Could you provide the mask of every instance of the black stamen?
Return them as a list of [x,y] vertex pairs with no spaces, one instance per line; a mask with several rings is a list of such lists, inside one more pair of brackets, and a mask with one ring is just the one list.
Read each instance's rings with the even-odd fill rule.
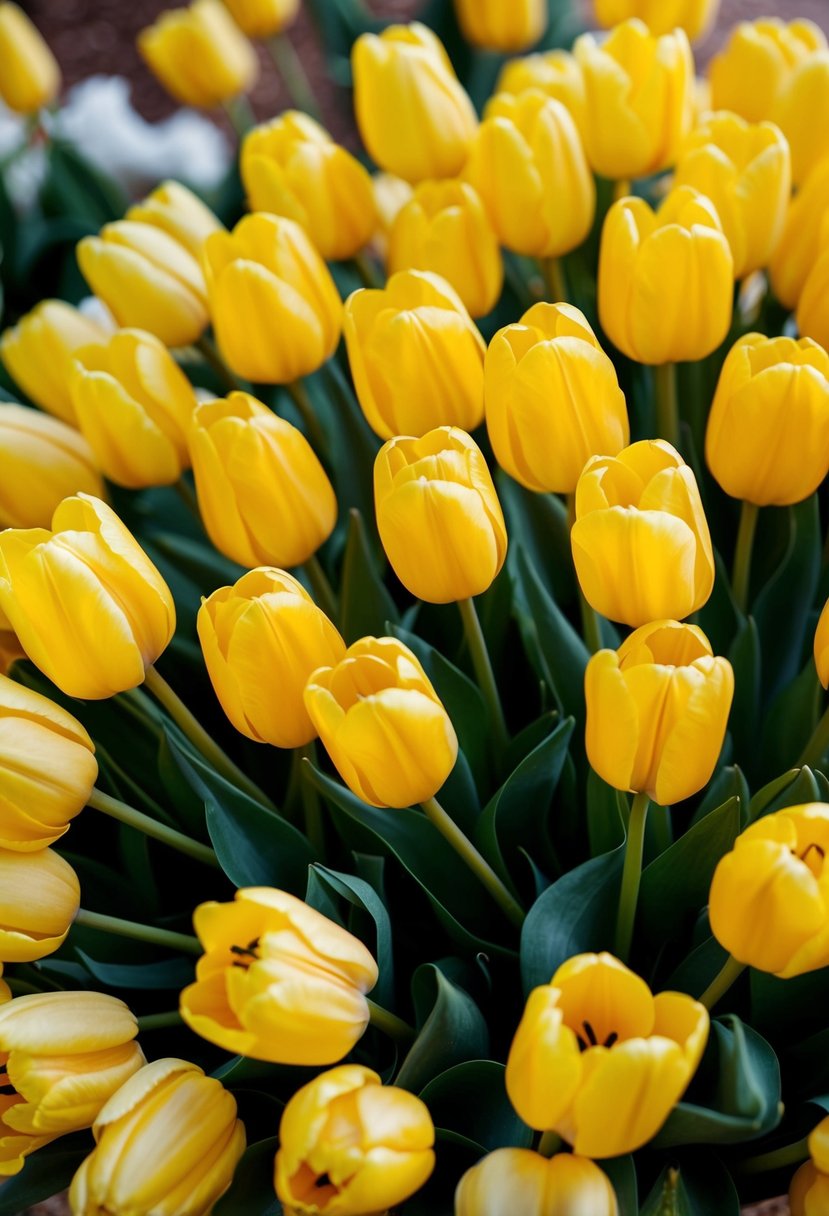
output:
[[595,1032],[590,1022],[584,1021],[582,1024],[586,1033],[590,1046],[598,1046],[598,1041],[596,1037]]
[[823,848],[816,843],[810,843],[801,856],[801,860],[805,861],[810,851],[815,850],[820,855],[821,860],[825,860],[825,852]]
[[330,1178],[327,1172],[325,1172],[316,1179],[314,1184],[316,1188],[320,1188],[327,1187],[332,1185]]
[[605,1041],[604,1046],[608,1048],[612,1047],[617,1041],[619,1037],[617,1032],[612,1032]]

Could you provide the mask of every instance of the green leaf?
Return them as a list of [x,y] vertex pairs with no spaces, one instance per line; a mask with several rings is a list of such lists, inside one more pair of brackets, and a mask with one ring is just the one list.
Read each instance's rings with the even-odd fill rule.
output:
[[105,223],[122,218],[127,205],[126,197],[116,182],[86,160],[74,146],[65,141],[53,139],[49,142],[47,173],[41,192],[41,203],[47,215],[68,216],[89,222],[96,230]]
[[382,636],[386,631],[386,621],[397,622],[399,618],[396,606],[377,569],[360,511],[352,508],[343,565],[340,616],[341,631],[348,645],[365,636]]
[[232,1184],[212,1210],[214,1216],[277,1216],[283,1211],[274,1191],[274,1160],[278,1144],[278,1137],[272,1137],[250,1145],[237,1165]]
[[150,963],[140,964],[106,963],[95,960],[79,948],[76,953],[92,976],[107,987],[123,989],[177,990],[193,982],[195,960],[186,958],[172,958]]
[[19,1216],[31,1206],[51,1198],[68,1187],[75,1172],[95,1146],[90,1133],[79,1133],[69,1137],[65,1137],[45,1146],[26,1159],[22,1171],[15,1176],[5,1179],[0,1190],[0,1216]]
[[736,754],[749,760],[756,757],[756,741],[759,730],[759,718],[761,702],[761,646],[756,624],[752,617],[743,620],[728,655],[734,669],[735,683],[735,693],[729,721],[729,728],[734,740]]
[[504,1082],[505,1066],[495,1061],[478,1059],[454,1065],[438,1075],[426,1085],[419,1095],[427,1105],[437,1128],[461,1135],[480,1149],[482,1154],[503,1147],[531,1148],[534,1132],[520,1120],[509,1101]]
[[626,837],[626,825],[628,810],[625,795],[607,783],[591,768],[588,773],[587,784],[587,822],[591,853],[595,856],[612,851],[623,845]]
[[634,1158],[630,1155],[602,1160],[599,1164],[604,1173],[608,1176],[615,1190],[619,1208],[619,1216],[639,1216],[638,1184]]
[[808,766],[801,769],[792,769],[764,787],[753,797],[749,806],[748,822],[752,823],[764,816],[788,807],[821,800],[821,790],[812,771]]
[[387,908],[373,887],[360,878],[316,864],[309,868],[306,902],[313,907],[319,907],[314,898],[317,885],[346,900],[352,907],[366,912],[373,922],[376,938],[374,952],[379,970],[378,982],[372,993],[372,999],[385,1008],[393,1001],[394,985],[394,961],[392,945],[392,928]]
[[666,1166],[641,1210],[641,1216],[739,1216],[740,1204],[737,1192],[726,1168],[709,1154],[694,1154],[683,1157],[679,1166]]
[[802,754],[820,717],[822,708],[823,692],[816,673],[814,660],[811,653],[800,674],[784,687],[764,718],[761,751],[765,772],[777,772]]
[[742,771],[737,765],[729,765],[719,771],[709,785],[691,821],[691,826],[693,826],[732,797],[738,798],[740,802],[741,823],[746,824],[750,799],[750,789]]
[[570,531],[566,506],[557,495],[532,493],[498,468],[495,478],[499,496],[507,523],[511,546],[523,552],[545,588],[552,597],[565,603],[575,603],[577,590],[570,544]]
[[[429,963],[418,967],[412,979],[412,993],[422,1026],[400,1069],[395,1084],[416,1093],[421,1091],[428,1082],[454,1065],[469,1060],[478,1060],[487,1056],[489,1047],[489,1035],[486,1021],[472,998],[461,988],[448,979],[437,965]],[[423,1008],[429,1008],[428,1016],[423,1019]]]

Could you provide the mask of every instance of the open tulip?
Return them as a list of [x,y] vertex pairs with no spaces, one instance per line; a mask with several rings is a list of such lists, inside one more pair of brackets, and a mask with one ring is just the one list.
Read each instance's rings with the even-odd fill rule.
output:
[[598,23],[603,27],[609,28],[631,18],[638,18],[646,24],[652,34],[659,36],[670,33],[680,27],[692,41],[702,38],[713,25],[720,7],[720,0],[595,0],[595,10]]
[[258,76],[258,63],[254,49],[232,18],[220,0],[194,0],[189,6],[164,12],[154,24],[142,30],[137,39],[140,53],[166,90],[181,104],[204,108],[214,107],[250,89]]
[[824,49],[807,56],[795,65],[785,78],[776,97],[771,116],[790,144],[793,182],[798,185],[806,179],[809,173],[829,152],[829,49]]
[[790,1186],[789,1197],[791,1216],[823,1216],[824,1212],[829,1211],[829,1118],[824,1118],[812,1131],[808,1140],[810,1159],[796,1172]]
[[51,529],[9,530],[0,534],[0,609],[8,618],[29,658],[67,695],[89,699],[105,698],[143,683],[147,669],[165,649],[175,630],[175,607],[167,585],[120,519],[106,504],[91,496],[83,494],[64,500],[55,511]]
[[189,189],[175,181],[166,181],[161,184],[142,201],[130,207],[125,217],[129,221],[148,224],[168,234],[198,260],[206,238],[214,232],[223,230],[223,226],[211,210]]
[[771,283],[777,299],[788,309],[795,309],[820,247],[824,218],[829,211],[829,155],[816,165],[794,197],[789,208],[783,231],[770,264]]
[[19,6],[8,1],[0,4],[0,99],[8,108],[21,114],[32,114],[53,101],[60,89],[61,75],[57,61],[39,32]]
[[73,307],[59,300],[44,300],[12,327],[6,330],[0,339],[0,358],[11,376],[35,404],[71,425],[77,425],[68,384],[72,355],[81,347],[106,340],[106,332],[99,324]]
[[656,1135],[693,1077],[707,1041],[710,1023],[706,1008],[690,997],[673,991],[653,995],[645,982],[610,954],[578,954],[559,967],[549,984],[532,990],[507,1059],[506,1088],[517,1113],[531,1128],[556,1131],[581,1155],[597,1158],[614,1157],[640,1148]]
[[769,17],[741,23],[734,26],[724,49],[714,56],[709,69],[712,109],[732,111],[753,123],[772,117],[776,101],[794,66],[818,50],[826,47],[826,37],[816,23],[801,19],[786,23],[777,18]]
[[434,1127],[427,1106],[416,1096],[397,1087],[383,1086],[377,1073],[359,1065],[344,1065],[321,1074],[297,1092],[286,1105],[279,1128],[279,1146],[275,1166],[275,1189],[285,1210],[309,1216],[368,1216],[395,1208],[424,1184],[434,1169]]
[[194,927],[206,952],[197,964],[197,980],[181,993],[181,1013],[186,1023],[199,1035],[231,1052],[272,1062],[301,1065],[333,1064],[343,1058],[361,1038],[369,1023],[369,1010],[365,995],[377,983],[378,968],[371,954],[358,938],[293,896],[272,888],[250,888],[237,891],[233,903],[202,903],[194,914]]
[[0,481],[0,528],[11,527],[28,528],[48,525],[54,511],[62,499],[80,491],[100,496],[105,493],[92,450],[87,442],[74,428],[35,410],[0,401],[0,463],[4,472]]
[[45,957],[59,948],[68,933],[79,907],[80,891],[77,877],[72,867],[51,849],[42,849],[36,852],[22,853],[0,848],[0,960],[7,962],[29,962]]
[[278,35],[296,19],[300,8],[300,0],[224,0],[225,5],[230,12],[235,22],[247,37],[254,39],[267,39]]
[[501,1216],[511,1210],[524,1216],[618,1216],[618,1205],[614,1189],[607,1176],[589,1159],[561,1152],[549,1159],[526,1149],[502,1148],[491,1152],[463,1175],[455,1193],[455,1216]]
[[586,121],[584,80],[580,66],[572,54],[560,49],[556,49],[506,61],[497,80],[495,95],[510,94],[517,96],[529,90],[537,90],[562,103],[570,114],[582,139]]
[[460,26],[465,38],[473,44],[485,49],[508,53],[522,50],[536,43],[543,35],[547,27],[549,16],[546,0],[518,0],[514,3],[504,4],[502,0],[455,0],[455,8]]

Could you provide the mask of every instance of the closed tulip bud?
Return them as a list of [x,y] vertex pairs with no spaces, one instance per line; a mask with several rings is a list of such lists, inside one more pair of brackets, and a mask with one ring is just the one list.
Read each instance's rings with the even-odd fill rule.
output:
[[338,1216],[369,1216],[398,1206],[425,1183],[434,1169],[434,1127],[427,1106],[413,1094],[394,1086],[383,1086],[377,1073],[358,1065],[344,1065],[321,1074],[297,1092],[286,1105],[279,1128],[279,1145],[275,1165],[275,1190],[286,1211],[312,1216],[336,1212]]
[[720,0],[595,0],[596,19],[601,27],[609,28],[632,18],[639,18],[655,36],[672,33],[677,27],[683,30],[691,41],[695,41],[705,36],[714,24],[720,7]]
[[727,110],[738,114],[750,122],[758,122],[772,117],[775,103],[783,85],[795,65],[826,45],[826,38],[818,26],[810,21],[801,19],[786,23],[779,19],[770,17],[736,24],[724,49],[713,57],[709,70],[712,94],[712,107],[716,110]]
[[6,962],[29,962],[45,957],[58,949],[66,937],[79,907],[80,891],[78,880],[73,868],[50,848],[24,853],[0,848],[0,959]]
[[317,370],[335,352],[341,333],[342,303],[329,270],[303,230],[294,220],[258,212],[243,218],[230,233],[218,232],[207,238],[203,258],[214,330],[223,358],[237,375],[255,382],[286,384]]
[[450,775],[457,757],[458,743],[450,718],[416,656],[397,639],[366,637],[351,645],[338,665],[316,670],[305,689],[305,706],[333,763],[352,792],[370,805],[402,808],[432,798]]
[[585,674],[585,694],[587,707],[586,748],[591,767],[609,784],[620,790],[643,792],[660,805],[673,805],[697,793],[710,780],[723,744],[734,691],[734,675],[729,661],[714,655],[706,635],[697,627],[670,621],[656,621],[634,631],[617,650],[601,650],[590,659]]
[[719,942],[739,962],[782,978],[791,978],[829,965],[829,899],[826,880],[829,846],[829,803],[811,803],[786,808],[756,821],[736,839],[733,849],[719,861],[712,881],[709,903],[710,928]]
[[497,95],[506,94],[517,95],[530,90],[539,91],[563,104],[570,114],[582,139],[586,121],[584,80],[580,66],[572,54],[564,50],[556,49],[507,61],[499,75],[495,91]]
[[59,300],[44,300],[13,327],[6,330],[0,339],[0,357],[7,371],[33,402],[49,413],[72,425],[77,425],[68,385],[72,356],[81,347],[104,340],[107,334],[102,327],[75,308]]
[[189,1216],[207,1216],[231,1182],[235,1167],[245,1148],[245,1130],[237,1115],[236,1101],[217,1079],[205,1076],[199,1067],[181,1060],[165,1058],[152,1062],[133,1075],[104,1106],[92,1127],[97,1145],[75,1174],[68,1197],[73,1216],[131,1216],[138,1212]]
[[801,335],[814,339],[825,349],[829,349],[829,212],[827,212],[821,227],[818,247],[812,253],[812,263],[801,292],[796,311],[797,326]]
[[247,394],[235,391],[226,399],[200,404],[195,411],[189,441],[200,512],[206,529],[215,546],[233,561],[250,568],[262,565],[297,566],[308,560],[330,535],[336,522],[337,504],[333,488],[313,450],[299,430]]
[[576,487],[576,519],[571,534],[573,557],[581,589],[591,606],[600,614],[635,628],[655,620],[681,619],[700,609],[707,601],[713,587],[715,571],[710,535],[694,473],[668,443],[657,440],[636,442],[614,457],[593,456],[587,463]]
[[510,4],[504,4],[502,0],[455,0],[455,10],[464,37],[471,43],[484,49],[507,53],[523,50],[539,41],[547,29],[549,15],[546,0],[518,0]]
[[104,301],[120,325],[146,330],[171,347],[188,345],[199,339],[208,323],[207,300],[203,275],[198,263],[185,247],[161,228],[147,223],[124,220],[104,225],[98,237],[84,237],[77,246],[77,257],[82,273],[94,292]]
[[202,601],[197,620],[198,633],[209,676],[224,710],[235,728],[252,740],[284,748],[303,747],[317,735],[302,701],[308,677],[320,666],[336,665],[345,655],[345,644],[336,628],[295,578],[280,569],[260,568],[248,572],[231,587],[222,587]]
[[823,1216],[829,1209],[829,1175],[818,1170],[812,1161],[808,1161],[797,1170],[790,1185],[789,1195],[790,1216]]
[[606,1175],[589,1159],[562,1152],[549,1159],[526,1149],[502,1148],[490,1153],[464,1174],[455,1192],[455,1216],[500,1216],[509,1211],[521,1212],[521,1216],[576,1216],[580,1213],[591,1216],[618,1216],[618,1205],[614,1189]]
[[60,421],[28,408],[5,402],[0,404],[0,461],[4,474],[0,482],[0,528],[47,526],[54,511],[62,499],[79,491],[102,496],[105,492],[90,446],[76,430]]
[[147,332],[124,329],[117,331],[105,345],[87,346],[76,353],[71,374],[70,389],[78,423],[100,467],[112,482],[133,489],[175,483],[189,464],[187,433],[196,404],[194,389],[160,340]]
[[166,181],[159,186],[141,202],[130,207],[125,218],[129,221],[148,224],[166,233],[186,249],[195,259],[199,260],[204,242],[213,232],[224,230],[222,224],[208,207],[191,191],[176,181]]
[[809,173],[829,152],[829,63],[829,50],[820,50],[806,57],[793,68],[783,82],[775,101],[771,116],[781,129],[790,146],[793,182],[798,185],[806,179]]
[[734,264],[732,253],[713,204],[689,185],[672,189],[655,213],[642,198],[624,198],[613,204],[606,218],[601,237],[598,283],[599,314],[603,329],[618,349],[637,362],[656,365],[680,361],[696,361],[713,352],[726,337],[732,320]]
[[377,221],[377,226],[373,235],[373,244],[379,256],[385,261],[388,250],[388,242],[392,226],[401,209],[409,202],[413,194],[413,187],[403,179],[390,174],[380,172],[372,176],[372,188]]
[[813,652],[817,672],[820,682],[825,689],[829,688],[829,600],[826,601],[820,616],[814,638]]
[[147,669],[165,649],[175,630],[175,607],[167,585],[123,523],[107,504],[83,494],[64,500],[55,511],[51,529],[10,530],[0,534],[0,608],[8,618],[30,660],[67,695],[87,699],[104,699],[143,683]]
[[331,1064],[343,1058],[361,1038],[369,1023],[369,1010],[365,995],[377,983],[378,968],[371,954],[355,936],[288,893],[270,888],[251,888],[237,891],[233,903],[203,903],[194,913],[194,926],[205,951],[197,966],[197,980],[181,993],[181,1015],[197,1034],[231,1052],[276,1063],[303,1065]]
[[0,100],[10,109],[21,114],[31,114],[52,102],[60,89],[61,75],[57,61],[43,38],[24,12],[16,3],[0,3]]
[[417,22],[407,25],[389,25],[380,35],[364,34],[356,40],[352,53],[355,110],[360,134],[370,154],[380,168],[412,182],[458,175],[465,162],[478,123],[473,106],[456,76],[442,43],[430,29]]
[[788,309],[795,309],[821,244],[821,237],[824,218],[829,211],[829,155],[816,165],[794,197],[789,208],[783,231],[770,264],[771,283],[777,299]]
[[384,289],[359,290],[346,299],[344,331],[350,366],[358,399],[369,425],[383,440],[406,433],[420,436],[440,425],[454,425],[471,432],[482,421],[484,412],[483,371],[485,343],[455,291],[446,281],[428,272],[406,271],[392,276]]
[[266,39],[276,36],[294,22],[300,10],[300,0],[224,0],[225,5],[230,12],[235,22],[247,37],[254,39]]
[[528,489],[539,492],[573,493],[586,461],[593,455],[617,455],[629,442],[629,425],[624,395],[619,387],[614,365],[601,348],[585,316],[572,305],[539,303],[531,307],[518,322],[499,330],[491,342],[485,359],[485,396],[487,428],[493,451],[501,467]]
[[287,111],[270,122],[254,128],[245,136],[241,150],[240,169],[251,210],[272,213],[293,220],[303,228],[325,260],[351,258],[369,241],[375,229],[376,219],[371,177],[357,159],[335,142],[319,124],[301,111]]
[[811,339],[767,338],[759,334],[747,334],[735,343],[724,362],[709,416],[706,438],[706,461],[717,482],[729,495],[761,506],[794,504],[812,495],[829,471],[829,354]]
[[235,23],[220,0],[194,0],[189,6],[164,12],[155,23],[139,32],[137,43],[141,55],[166,90],[182,105],[211,108],[249,90],[258,76],[258,61],[253,47]]
[[573,53],[583,72],[586,103],[585,146],[588,160],[597,174],[614,179],[629,179],[650,175],[673,165],[692,125],[694,98],[694,64],[687,36],[681,29],[655,37],[640,20],[634,19],[619,24],[603,41],[588,33],[576,40]]
[[707,1041],[710,1020],[705,1006],[677,991],[653,995],[645,982],[614,957],[605,953],[576,955],[559,967],[549,984],[532,990],[508,1055],[505,1084],[513,1105],[524,1122],[538,1130],[553,1130],[571,1144],[577,1154],[597,1158],[613,1157],[639,1149],[656,1135],[693,1077]]

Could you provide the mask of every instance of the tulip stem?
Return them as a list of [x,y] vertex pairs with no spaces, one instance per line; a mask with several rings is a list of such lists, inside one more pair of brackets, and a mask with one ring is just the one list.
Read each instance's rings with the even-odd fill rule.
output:
[[180,1026],[185,1024],[178,1010],[154,1014],[139,1016],[137,1020],[139,1033],[142,1033],[153,1030]]
[[821,717],[807,745],[798,762],[798,767],[806,767],[815,768],[820,767],[821,762],[829,747],[829,707]]
[[483,884],[513,924],[519,927],[523,924],[525,917],[524,911],[489,864],[465,834],[455,823],[433,796],[421,804],[428,818]]
[[199,861],[216,868],[220,868],[213,849],[194,840],[182,833],[157,821],[125,803],[95,788],[90,795],[88,805],[101,812]]
[[615,181],[613,191],[613,201],[615,202],[631,196],[632,190],[632,184],[631,180],[622,178]]
[[599,618],[596,612],[586,599],[579,584],[579,598],[582,623],[585,642],[589,651],[593,654],[597,653],[602,647],[602,642]]
[[383,286],[382,280],[375,269],[374,265],[364,252],[359,252],[352,258],[352,263],[364,287],[368,289],[377,289]]
[[319,106],[304,67],[289,37],[284,34],[278,34],[267,41],[267,47],[293,105],[318,120],[321,116]]
[[656,400],[657,431],[658,437],[670,443],[674,448],[679,449],[680,435],[679,410],[677,388],[676,365],[672,362],[654,366],[654,377]]
[[560,1151],[563,1144],[562,1138],[554,1130],[546,1130],[542,1135],[539,1142],[537,1152],[542,1156],[546,1158],[550,1158]]
[[327,440],[304,385],[301,381],[295,381],[286,385],[287,390],[299,412],[307,433],[308,438],[317,453],[325,453],[328,447]]
[[740,1163],[736,1167],[740,1174],[752,1174],[768,1172],[801,1163],[809,1158],[809,1138],[805,1137],[797,1142],[765,1153],[753,1156]]
[[240,142],[245,136],[256,124],[256,118],[249,99],[246,94],[242,93],[223,101],[223,107]]
[[231,371],[220,354],[215,343],[204,333],[195,343],[196,348],[200,351],[205,361],[209,365],[226,387],[232,391],[245,391],[244,385]]
[[338,606],[336,596],[322,566],[316,554],[312,554],[301,567],[306,573],[318,605],[335,624],[338,614]]
[[628,826],[624,864],[617,921],[616,948],[617,957],[624,963],[628,961],[632,943],[641,877],[645,830],[650,802],[647,793],[639,792],[634,795]]
[[308,760],[308,765],[300,763],[299,770],[300,791],[306,835],[316,855],[320,858],[324,858],[325,846],[325,834],[320,801],[317,792],[310,779],[311,771],[310,765],[316,765],[316,754],[314,740],[297,750],[300,760]]
[[189,484],[182,475],[174,484],[173,488],[187,509],[201,526],[202,521],[196,496]]
[[99,914],[80,908],[75,918],[76,925],[158,945],[182,952],[197,955],[202,954],[202,947],[196,937],[179,933],[148,925],[141,924],[102,914]]
[[730,955],[721,970],[699,998],[700,1003],[704,1005],[708,1010],[712,1010],[743,972],[747,965],[740,962]]
[[370,1014],[370,1025],[381,1031],[397,1042],[404,1043],[411,1042],[416,1036],[415,1030],[405,1021],[366,998]]
[[550,257],[542,260],[541,265],[547,289],[547,293],[552,303],[562,303],[568,301],[568,290],[565,273],[562,261],[558,258]]
[[759,513],[759,506],[744,500],[741,504],[741,511],[735,551],[732,584],[734,600],[741,613],[746,615],[748,604],[753,544]]
[[487,706],[499,759],[509,746],[509,735],[495,677],[485,639],[473,598],[468,598],[457,601],[471,658],[477,681]]

